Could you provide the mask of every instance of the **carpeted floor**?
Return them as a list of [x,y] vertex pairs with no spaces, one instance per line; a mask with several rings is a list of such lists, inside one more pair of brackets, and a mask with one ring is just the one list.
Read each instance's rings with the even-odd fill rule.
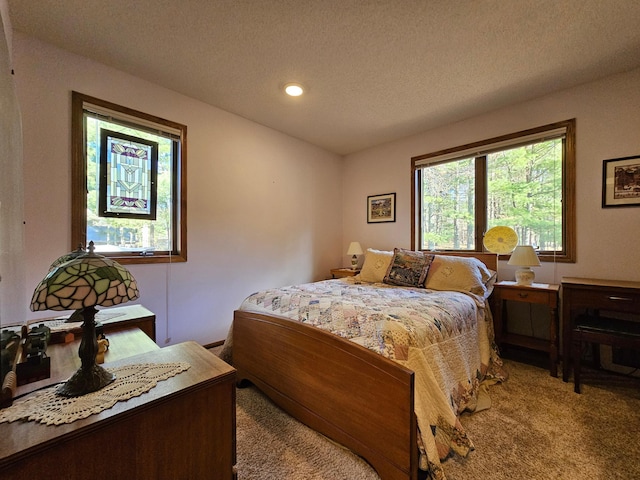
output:
[[589,479],[593,480],[640,479],[640,384],[639,380],[585,370],[585,381],[580,395],[573,393],[573,383],[564,383],[561,379],[550,377],[547,370],[521,363],[504,360],[511,376],[506,383],[491,387],[492,408],[477,414],[463,415],[461,420],[475,444],[476,449],[465,459],[453,457],[447,460],[445,467],[449,480],[488,478],[493,480],[512,479]]
[[375,480],[380,478],[365,461],[313,430],[297,422],[274,405],[252,386],[237,390],[236,432],[237,440],[237,460],[238,480],[323,480]]
[[[504,360],[511,377],[506,383],[490,387],[492,408],[475,414],[464,414],[460,419],[477,447],[467,458],[451,457],[444,464],[447,480],[467,480],[485,478],[494,480],[535,479],[640,479],[640,380],[585,370],[583,392],[580,396],[573,392],[573,384],[551,377],[546,369],[511,360]],[[339,480],[377,479],[375,472],[361,459],[293,419],[276,407],[254,387],[237,390],[237,458],[238,480],[325,480]]]

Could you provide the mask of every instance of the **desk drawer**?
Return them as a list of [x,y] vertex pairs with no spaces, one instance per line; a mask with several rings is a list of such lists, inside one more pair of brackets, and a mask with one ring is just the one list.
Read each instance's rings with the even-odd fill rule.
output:
[[635,312],[640,313],[640,293],[618,289],[595,288],[581,289],[572,288],[566,292],[570,295],[570,303],[572,308],[593,308],[624,312]]
[[530,303],[538,303],[545,304],[549,303],[549,300],[551,293],[544,291],[502,288],[500,291],[500,299],[505,300],[518,301]]

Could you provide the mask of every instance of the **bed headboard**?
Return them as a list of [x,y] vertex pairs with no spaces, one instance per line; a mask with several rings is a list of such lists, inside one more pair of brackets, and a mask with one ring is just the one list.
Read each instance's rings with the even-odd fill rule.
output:
[[448,255],[466,257],[471,257],[476,258],[482,262],[490,269],[497,272],[498,256],[497,254],[482,252],[453,252],[437,251],[431,252],[426,250],[425,253],[431,253],[439,255]]

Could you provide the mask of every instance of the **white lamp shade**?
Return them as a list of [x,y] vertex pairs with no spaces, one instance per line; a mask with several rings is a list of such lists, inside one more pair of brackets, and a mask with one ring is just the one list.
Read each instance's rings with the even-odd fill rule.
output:
[[515,271],[515,276],[517,284],[522,285],[532,285],[535,278],[535,274],[530,267],[535,266],[540,266],[540,262],[532,246],[529,245],[525,246],[517,246],[511,255],[511,257],[507,264],[520,267]]
[[531,267],[532,266],[540,266],[540,262],[533,247],[529,245],[524,246],[517,246],[513,252],[508,262],[508,265],[521,266]]
[[349,255],[359,255],[363,254],[363,251],[359,242],[351,242],[347,251],[348,256]]

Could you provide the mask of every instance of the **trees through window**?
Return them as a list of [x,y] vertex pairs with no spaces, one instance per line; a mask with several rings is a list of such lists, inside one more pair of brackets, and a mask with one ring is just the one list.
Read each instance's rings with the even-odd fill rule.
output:
[[511,226],[518,234],[520,244],[532,245],[537,249],[542,260],[575,261],[574,179],[575,175],[575,120],[570,120],[413,158],[412,165],[415,178],[413,193],[416,214],[413,235],[414,247],[424,250],[482,251],[482,235],[491,227],[501,225]]

